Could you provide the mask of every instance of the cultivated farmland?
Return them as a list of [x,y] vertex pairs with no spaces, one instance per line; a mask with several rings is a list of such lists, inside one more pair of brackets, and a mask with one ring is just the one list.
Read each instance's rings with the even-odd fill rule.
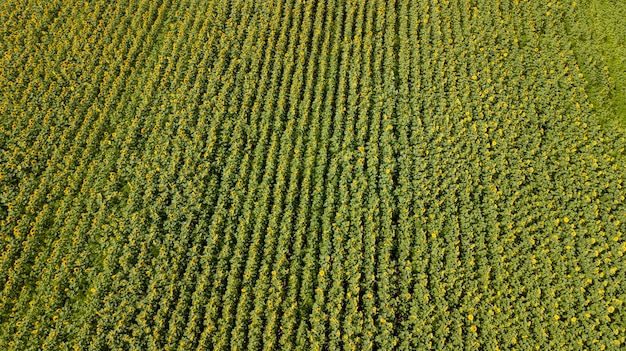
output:
[[625,73],[609,71],[587,30],[589,1],[475,0],[137,0],[119,1],[5,0],[0,5],[0,347],[4,350],[532,350],[616,350],[626,347],[626,270],[625,139],[620,122],[600,127],[597,110],[606,120],[621,104],[612,79]]

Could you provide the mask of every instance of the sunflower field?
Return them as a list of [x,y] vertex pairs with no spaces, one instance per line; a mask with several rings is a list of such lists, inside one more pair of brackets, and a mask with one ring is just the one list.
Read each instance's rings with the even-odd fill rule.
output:
[[626,134],[620,121],[609,125],[598,122],[619,109],[617,58],[597,50],[588,10],[594,0],[92,0],[7,0],[0,2],[0,350],[267,350],[624,350],[626,344]]

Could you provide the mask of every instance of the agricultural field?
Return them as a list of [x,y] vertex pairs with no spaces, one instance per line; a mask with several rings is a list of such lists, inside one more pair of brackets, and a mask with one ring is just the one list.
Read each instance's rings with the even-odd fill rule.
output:
[[623,350],[626,346],[626,138],[625,27],[626,6],[602,0],[136,0],[119,1],[5,0],[0,3],[0,350],[364,350]]
[[626,2],[622,1],[596,0],[587,0],[582,2],[581,16],[574,17],[568,23],[566,28],[572,39],[572,43],[583,73],[587,81],[586,90],[592,103],[596,105],[595,113],[603,125],[610,128],[617,122],[622,126],[626,126],[626,19]]

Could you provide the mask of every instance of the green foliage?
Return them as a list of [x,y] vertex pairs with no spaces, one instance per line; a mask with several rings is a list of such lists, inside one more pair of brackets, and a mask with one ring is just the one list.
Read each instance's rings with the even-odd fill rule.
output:
[[454,0],[155,0],[67,2],[11,0],[0,5],[0,290],[0,349],[5,350],[443,350],[466,349],[503,350],[620,349],[626,344],[625,301],[626,205],[623,170],[626,141],[620,125],[608,123],[623,112],[623,33],[619,16],[624,5],[606,1]]
[[583,0],[581,1],[571,2],[574,16],[565,19],[578,62],[588,82],[587,89],[602,123],[608,128],[613,128],[616,121],[622,126],[626,125],[626,48],[625,44],[626,38],[626,3],[618,1],[594,0]]

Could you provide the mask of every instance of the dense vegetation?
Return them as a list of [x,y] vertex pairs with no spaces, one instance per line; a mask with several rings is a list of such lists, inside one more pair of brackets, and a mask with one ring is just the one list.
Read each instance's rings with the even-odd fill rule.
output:
[[592,1],[456,0],[146,0],[112,1],[8,0],[0,3],[0,349],[5,350],[449,350],[536,350],[620,349],[626,344],[625,286],[626,218],[624,171],[625,138],[618,123],[603,129],[596,118],[620,111],[618,71],[586,32]]
[[570,17],[567,27],[580,66],[587,81],[586,89],[592,102],[596,107],[595,111],[598,118],[605,127],[610,128],[619,122],[622,126],[626,125],[626,19],[626,2],[622,1],[598,0],[585,0],[578,4],[581,8],[576,17]]

